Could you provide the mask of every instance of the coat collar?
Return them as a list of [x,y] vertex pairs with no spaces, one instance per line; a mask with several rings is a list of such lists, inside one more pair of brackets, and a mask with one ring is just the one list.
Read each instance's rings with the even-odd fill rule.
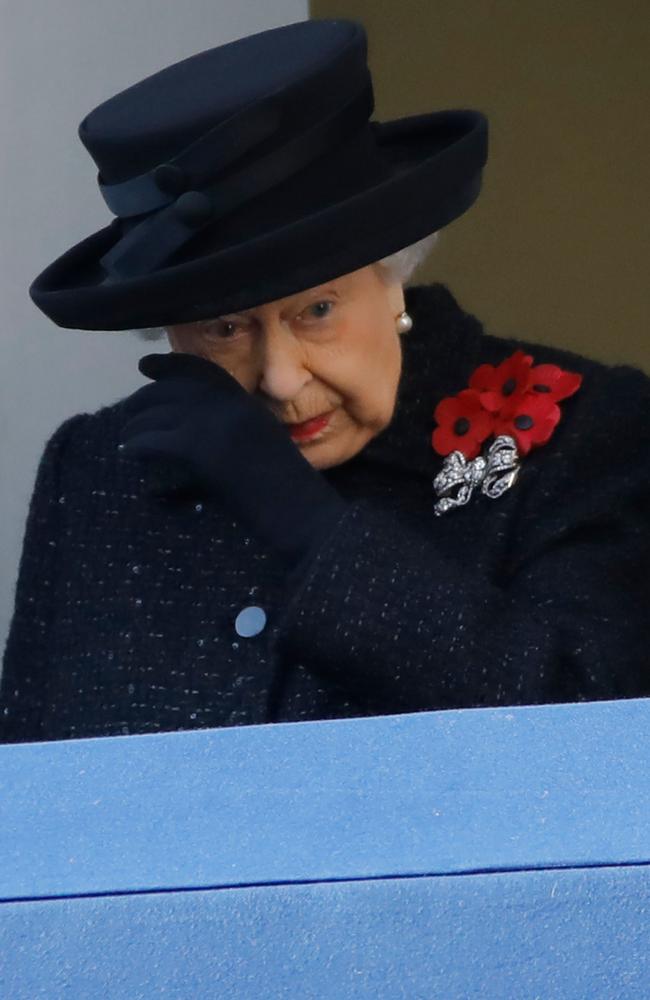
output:
[[476,318],[462,310],[449,290],[442,284],[412,286],[404,291],[406,308],[413,320],[413,329],[402,337],[403,365],[393,417],[387,428],[369,442],[357,457],[362,461],[376,463],[430,477],[437,472],[441,461],[431,447],[431,435],[434,428],[433,412],[438,401],[462,388],[474,368],[486,358],[481,358],[482,326]]

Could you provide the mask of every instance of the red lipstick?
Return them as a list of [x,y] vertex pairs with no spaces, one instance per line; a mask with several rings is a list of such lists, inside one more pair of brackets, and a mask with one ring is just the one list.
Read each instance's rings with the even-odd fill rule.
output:
[[291,424],[288,425],[290,434],[292,440],[301,442],[309,440],[313,438],[325,428],[329,422],[333,411],[331,411],[301,423]]

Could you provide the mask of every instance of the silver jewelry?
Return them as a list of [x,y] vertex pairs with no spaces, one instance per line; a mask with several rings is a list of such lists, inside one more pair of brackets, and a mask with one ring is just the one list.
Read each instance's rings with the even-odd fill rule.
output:
[[475,489],[480,487],[480,491],[489,498],[496,499],[514,484],[520,471],[519,458],[516,443],[513,438],[507,435],[500,435],[492,443],[485,456],[479,456],[470,461],[458,450],[453,452],[446,457],[441,470],[433,481],[434,492],[440,498],[434,506],[435,515],[440,515],[450,509],[464,505],[469,501]]
[[413,321],[410,315],[404,310],[397,318],[397,332],[400,334],[406,334],[412,329]]

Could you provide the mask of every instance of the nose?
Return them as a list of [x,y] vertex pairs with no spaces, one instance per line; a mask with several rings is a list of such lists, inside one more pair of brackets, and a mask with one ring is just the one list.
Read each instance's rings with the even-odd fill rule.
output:
[[304,364],[303,350],[298,339],[294,334],[290,325],[279,318],[275,318],[265,323],[260,339],[262,374],[258,389],[269,397],[279,401],[287,402],[297,397],[303,387],[311,380],[312,376]]

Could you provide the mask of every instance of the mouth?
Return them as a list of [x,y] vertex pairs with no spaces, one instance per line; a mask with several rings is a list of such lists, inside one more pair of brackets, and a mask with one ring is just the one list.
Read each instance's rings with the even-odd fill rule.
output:
[[335,410],[331,410],[318,416],[303,422],[286,424],[289,430],[292,440],[301,442],[310,441],[323,433],[327,426]]

